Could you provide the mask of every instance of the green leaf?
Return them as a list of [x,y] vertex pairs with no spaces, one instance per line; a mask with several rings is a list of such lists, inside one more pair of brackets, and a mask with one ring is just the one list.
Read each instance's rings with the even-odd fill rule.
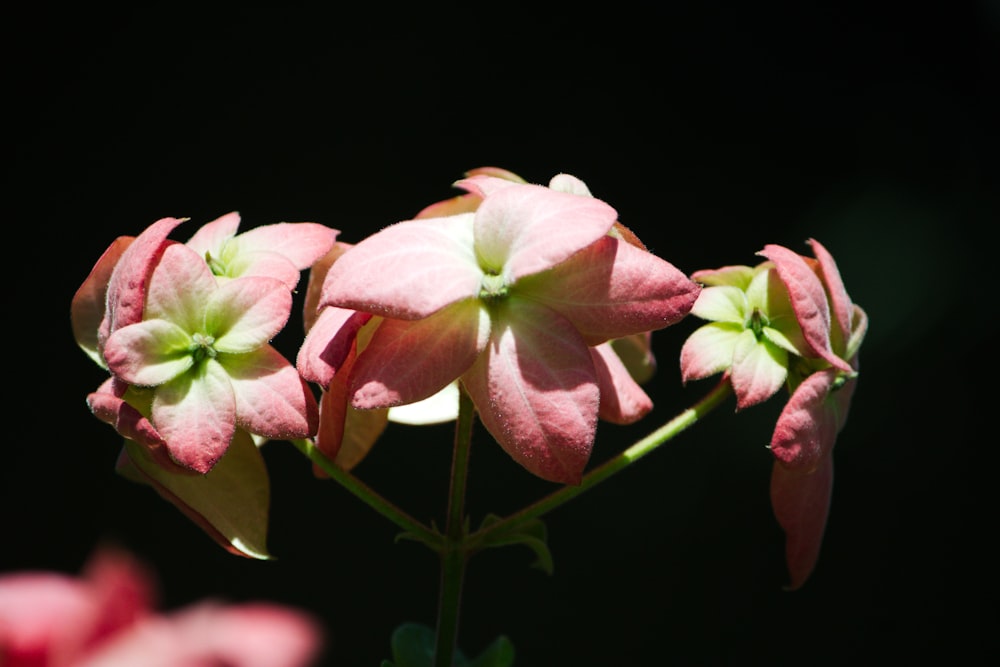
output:
[[[403,623],[394,631],[391,640],[393,660],[383,660],[380,667],[434,667],[435,630],[419,623]],[[513,644],[504,636],[500,636],[476,659],[470,661],[457,649],[453,663],[453,667],[512,667],[514,658]]]
[[151,458],[145,448],[133,441],[126,440],[123,455],[119,457],[117,472],[128,479],[151,486],[164,498],[173,504],[198,525],[211,537],[231,553],[256,559],[270,559],[266,544],[269,513],[270,490],[268,473],[262,456],[249,434],[238,429],[227,451],[215,466],[206,474],[183,474],[166,470]]
[[480,656],[468,663],[468,667],[509,667],[513,666],[515,654],[513,645],[506,636],[499,636]]
[[[519,523],[508,529],[504,528],[490,532],[482,543],[483,548],[487,548],[521,544],[533,550],[536,556],[536,561],[531,565],[551,575],[554,570],[554,563],[552,555],[547,543],[547,530],[545,524],[539,519],[533,519],[522,523]],[[492,514],[486,516],[480,526],[479,531],[501,521],[500,517]]]

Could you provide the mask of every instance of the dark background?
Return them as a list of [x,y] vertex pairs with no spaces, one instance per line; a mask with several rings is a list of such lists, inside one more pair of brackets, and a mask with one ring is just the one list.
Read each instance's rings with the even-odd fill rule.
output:
[[[190,217],[195,226],[237,209],[246,228],[281,221],[317,221],[338,229],[350,243],[456,192],[449,185],[468,168],[495,164],[542,183],[561,170],[583,178],[655,252],[685,271],[758,261],[753,253],[772,241],[805,253],[813,236],[834,253],[852,298],[866,309],[871,321],[851,417],[837,444],[834,502],[820,562],[803,590],[784,593],[782,538],[769,509],[767,442],[785,395],[739,415],[731,402],[657,453],[546,517],[556,574],[530,570],[531,552],[513,547],[477,555],[468,572],[460,644],[475,655],[501,633],[513,640],[520,665],[842,665],[854,660],[886,664],[975,664],[996,653],[994,516],[990,457],[996,441],[995,369],[996,327],[992,241],[998,216],[996,98],[1000,4],[986,0],[948,3],[675,3],[627,5],[581,19],[582,6],[553,17],[509,6],[479,7],[472,15],[379,13],[367,18],[243,8],[227,14],[164,8],[25,10],[5,20],[6,197],[8,315],[4,320],[8,375],[5,455],[0,462],[0,571],[44,568],[76,573],[99,543],[123,544],[157,568],[166,610],[206,598],[265,599],[310,609],[321,618],[331,637],[325,664],[370,666],[389,656],[389,635],[404,620],[434,624],[438,567],[432,553],[412,542],[393,543],[395,527],[331,482],[313,479],[308,463],[286,442],[264,448],[272,479],[271,563],[227,555],[152,491],[114,475],[119,437],[89,414],[84,398],[105,376],[74,345],[68,318],[70,297],[114,236],[137,233],[162,216]],[[356,474],[420,519],[442,522],[451,442],[451,427],[391,428]],[[702,396],[713,381],[680,387],[677,359],[681,342],[698,324],[693,318],[655,336],[660,372],[648,388],[657,408],[636,427],[600,426],[593,461],[604,460]],[[468,509],[477,523],[486,512],[507,513],[552,489],[513,464],[481,431],[472,452]],[[293,359],[301,332],[297,318],[275,343]]]

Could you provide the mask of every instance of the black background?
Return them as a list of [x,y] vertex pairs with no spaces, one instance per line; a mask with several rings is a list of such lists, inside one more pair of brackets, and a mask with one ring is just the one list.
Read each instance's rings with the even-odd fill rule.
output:
[[[370,666],[389,656],[389,635],[404,620],[434,625],[437,579],[436,558],[415,542],[394,543],[395,527],[331,482],[313,479],[308,463],[286,442],[264,447],[272,478],[271,563],[227,555],[153,492],[114,475],[119,437],[89,414],[83,398],[105,377],[74,345],[68,315],[71,296],[110,241],[165,216],[190,217],[195,226],[237,209],[246,228],[281,221],[317,221],[338,229],[350,243],[456,192],[449,185],[470,167],[500,165],[538,183],[564,171],[584,179],[655,252],[685,271],[751,262],[766,242],[807,253],[806,238],[816,237],[836,256],[851,297],[868,311],[871,324],[850,419],[837,444],[834,504],[819,565],[803,590],[785,593],[781,534],[769,510],[767,441],[785,394],[742,414],[730,403],[662,450],[546,517],[556,574],[530,570],[531,552],[514,547],[475,556],[468,573],[459,644],[472,655],[503,633],[517,648],[517,665],[842,665],[854,660],[899,664],[975,663],[996,652],[993,490],[989,454],[996,445],[995,396],[993,235],[998,217],[996,98],[1000,5],[988,0],[924,5],[881,3],[707,3],[621,4],[586,19],[580,6],[553,17],[515,6],[480,7],[470,14],[379,11],[365,18],[284,10],[183,11],[172,5],[113,11],[33,9],[5,20],[7,282],[5,454],[0,461],[0,571],[44,568],[75,573],[101,542],[122,544],[156,567],[166,610],[209,597],[270,600],[310,609],[322,619],[330,637],[324,664]],[[451,427],[391,428],[356,474],[420,519],[442,521],[451,443]],[[712,381],[679,386],[678,347],[698,323],[692,319],[655,335],[659,373],[648,389],[657,407],[636,427],[600,426],[593,462],[604,460],[702,396]],[[481,431],[473,446],[468,503],[474,522],[488,512],[507,513],[552,489],[513,464]],[[302,332],[297,317],[275,342],[292,359]]]

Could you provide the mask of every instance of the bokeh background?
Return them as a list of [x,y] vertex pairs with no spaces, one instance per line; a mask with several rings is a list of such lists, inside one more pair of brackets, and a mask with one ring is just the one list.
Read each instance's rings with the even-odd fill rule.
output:
[[[0,572],[41,568],[76,573],[100,543],[123,545],[154,565],[166,610],[208,597],[270,600],[309,609],[323,621],[330,637],[323,665],[370,666],[389,656],[389,634],[402,621],[434,624],[438,570],[433,554],[413,542],[394,543],[396,528],[331,482],[313,479],[308,463],[286,442],[264,447],[272,478],[270,563],[227,555],[152,491],[114,475],[119,437],[89,414],[84,398],[105,376],[76,348],[69,326],[69,300],[107,244],[164,216],[190,217],[195,226],[237,209],[245,228],[282,221],[324,222],[352,243],[455,192],[450,184],[473,166],[500,165],[538,183],[564,171],[584,179],[653,250],[685,271],[758,261],[753,253],[772,242],[807,253],[806,238],[816,237],[835,254],[852,298],[871,316],[851,417],[837,444],[833,506],[821,559],[811,580],[799,592],[784,592],[782,537],[768,506],[769,437],[784,396],[738,415],[732,402],[661,450],[547,517],[555,575],[531,569],[532,553],[518,546],[476,555],[468,573],[459,643],[475,656],[501,633],[515,644],[518,665],[842,665],[856,659],[885,664],[975,664],[998,651],[992,608],[997,593],[992,450],[996,447],[994,246],[1000,203],[997,178],[1000,3],[990,0],[943,4],[821,2],[805,3],[625,3],[587,18],[505,6],[469,16],[384,10],[369,19],[275,8],[183,11],[173,6],[20,10],[4,23],[6,281],[4,330],[8,377],[0,483]],[[442,523],[451,443],[451,427],[391,428],[356,474],[417,517]],[[660,369],[648,388],[657,408],[638,426],[600,426],[593,462],[604,460],[702,396],[712,381],[681,387],[676,357],[694,319],[654,336]],[[473,443],[468,505],[475,523],[487,512],[505,514],[553,489],[514,465],[481,430]],[[297,317],[275,343],[293,358],[302,330]]]

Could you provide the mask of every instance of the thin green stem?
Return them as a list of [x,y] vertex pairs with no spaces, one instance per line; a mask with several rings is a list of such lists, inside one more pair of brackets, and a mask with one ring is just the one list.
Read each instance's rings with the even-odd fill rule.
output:
[[473,550],[483,543],[486,537],[495,531],[508,530],[521,523],[540,517],[607,479],[655,450],[698,421],[721,404],[731,393],[731,386],[725,378],[701,400],[622,452],[586,474],[579,485],[564,487],[546,496],[517,512],[471,534],[467,541],[468,549]]
[[470,447],[475,413],[474,405],[466,392],[460,389],[459,414],[456,423],[449,491],[444,548],[441,552],[441,572],[435,650],[435,667],[452,667],[456,651],[463,581],[468,557],[466,546],[465,500]]
[[405,512],[363,483],[350,473],[340,468],[322,453],[311,440],[296,439],[291,441],[297,448],[341,486],[414,537],[436,550],[443,550],[443,539],[440,533],[428,527]]

